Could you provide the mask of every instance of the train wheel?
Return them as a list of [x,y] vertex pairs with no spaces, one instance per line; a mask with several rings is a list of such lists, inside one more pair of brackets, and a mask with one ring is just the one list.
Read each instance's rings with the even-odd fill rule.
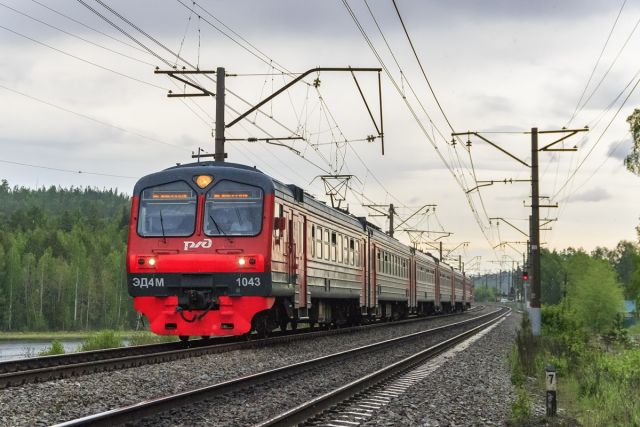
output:
[[268,337],[271,331],[269,318],[267,312],[262,312],[255,315],[252,322],[253,328],[256,332],[259,338],[264,338]]
[[187,342],[189,340],[190,336],[182,335],[179,336],[180,341],[185,342]]
[[287,328],[288,320],[287,318],[283,318],[279,323],[280,330],[283,332],[285,332]]

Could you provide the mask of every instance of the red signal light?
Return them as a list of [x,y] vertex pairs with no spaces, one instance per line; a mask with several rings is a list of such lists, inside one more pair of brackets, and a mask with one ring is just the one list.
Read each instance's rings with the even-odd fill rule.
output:
[[528,281],[529,279],[529,277],[528,272],[523,272],[523,276],[522,274],[523,281]]

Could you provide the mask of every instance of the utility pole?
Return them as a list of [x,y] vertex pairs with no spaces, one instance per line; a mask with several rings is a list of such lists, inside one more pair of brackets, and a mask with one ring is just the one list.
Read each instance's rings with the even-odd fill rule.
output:
[[224,133],[225,129],[224,115],[225,99],[225,68],[219,66],[216,71],[217,78],[216,85],[216,115],[215,138],[215,150],[214,159],[215,161],[224,162],[226,155],[224,151],[225,139]]
[[[182,69],[161,70],[157,67],[154,74],[164,74],[177,80],[184,84],[199,91],[194,93],[174,93],[170,90],[167,97],[181,97],[214,96],[216,100],[215,153],[211,155],[198,153],[197,158],[206,157],[213,157],[216,162],[224,162],[227,155],[224,148],[226,141],[265,141],[269,143],[275,140],[305,139],[300,136],[290,136],[282,138],[257,138],[253,137],[242,139],[225,139],[225,129],[232,126],[301,80],[308,75],[315,72],[350,72],[377,131],[377,135],[370,135],[370,139],[380,138],[382,146],[382,151],[384,155],[384,139],[382,117],[382,96],[380,74],[381,68],[324,67],[318,67],[305,71],[276,91],[234,119],[229,124],[225,123],[224,109],[225,105],[225,79],[226,75],[224,67],[218,67],[215,71],[209,70],[187,70],[183,67]],[[378,72],[378,94],[379,98],[380,122],[379,126],[374,117],[354,73],[355,72]],[[194,74],[216,74],[216,94],[210,92],[191,79],[184,76]],[[285,145],[288,149],[292,148]],[[319,84],[319,79],[316,79]]]
[[[539,207],[557,208],[559,205],[540,205],[538,152],[543,151],[577,151],[577,147],[569,148],[550,148],[553,146],[580,132],[588,131],[588,127],[580,129],[567,129],[540,131],[536,128],[531,128],[531,165],[524,161],[478,133],[472,132],[452,133],[452,137],[463,135],[467,136],[474,135],[531,170],[531,194],[532,198],[530,224],[530,250],[529,254],[530,270],[530,314],[533,336],[539,336],[541,332],[540,292],[541,288],[540,267],[540,226]],[[564,134],[560,138],[541,148],[538,148],[538,134]],[[470,150],[471,144],[470,139],[467,144]]]
[[540,293],[541,289],[540,270],[540,249],[539,214],[539,188],[538,153],[538,128],[531,128],[531,181],[532,207],[531,219],[532,225],[530,239],[530,249],[531,271],[529,272],[531,276],[530,311],[532,330],[534,336],[539,336],[541,332],[541,308]]
[[[395,225],[394,217],[397,212],[395,209],[393,204],[385,205],[380,205],[371,204],[362,206],[372,209],[375,213],[368,216],[375,217],[386,217],[389,221],[389,228],[387,233],[390,237],[394,237],[394,233],[396,229],[405,224],[412,218],[423,211],[426,207],[424,214],[427,214],[432,207],[435,212],[436,204],[431,204],[423,205],[408,217],[402,221],[397,226]],[[417,233],[422,232],[431,233],[428,231],[424,231],[409,229],[403,229],[402,231],[409,233]],[[386,212],[381,209],[388,208]]]

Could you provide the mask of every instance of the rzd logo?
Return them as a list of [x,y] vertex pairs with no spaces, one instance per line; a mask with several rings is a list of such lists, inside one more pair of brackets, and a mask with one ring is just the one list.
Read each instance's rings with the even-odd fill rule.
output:
[[184,250],[187,251],[190,249],[194,249],[201,248],[206,249],[211,248],[212,244],[212,240],[210,239],[205,239],[202,241],[194,242],[188,241],[184,241]]

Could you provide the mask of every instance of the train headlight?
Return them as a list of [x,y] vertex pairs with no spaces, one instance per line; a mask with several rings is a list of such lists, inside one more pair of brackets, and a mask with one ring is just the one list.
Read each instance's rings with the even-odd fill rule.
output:
[[208,175],[200,175],[194,177],[194,180],[198,187],[202,189],[206,188],[213,180],[213,177]]
[[138,257],[137,262],[140,267],[138,268],[147,269],[155,269],[157,263],[157,259],[155,257],[145,256],[142,256]]
[[244,266],[246,263],[246,259],[243,257],[242,257],[238,259],[238,263],[240,266]]

